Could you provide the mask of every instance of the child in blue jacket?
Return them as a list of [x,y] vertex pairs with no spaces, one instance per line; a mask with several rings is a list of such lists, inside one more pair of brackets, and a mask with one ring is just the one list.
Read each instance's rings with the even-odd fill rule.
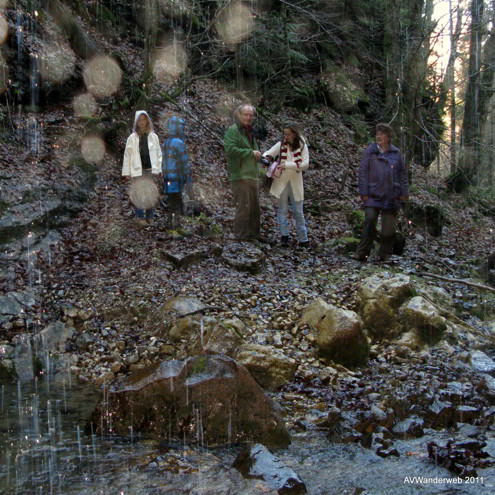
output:
[[164,178],[164,192],[167,196],[169,213],[183,214],[183,199],[182,195],[191,187],[192,181],[191,171],[188,160],[187,148],[184,142],[184,129],[185,125],[184,120],[176,116],[174,116],[168,119],[168,138],[163,142],[162,159],[162,170]]

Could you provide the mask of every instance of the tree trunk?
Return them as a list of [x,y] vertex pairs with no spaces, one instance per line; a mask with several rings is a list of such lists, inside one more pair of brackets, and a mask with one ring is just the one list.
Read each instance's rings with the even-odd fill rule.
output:
[[144,81],[148,80],[152,75],[153,69],[152,65],[153,63],[152,57],[156,47],[158,30],[158,24],[160,17],[160,8],[158,0],[145,0],[143,5],[144,13],[144,54],[145,58],[144,73]]
[[461,174],[457,189],[459,191],[476,182],[476,175],[480,162],[481,155],[480,150],[481,129],[480,122],[480,87],[481,79],[480,75],[481,61],[482,30],[483,0],[472,0],[471,7],[471,24],[469,54],[468,83],[465,98],[463,125],[463,141],[461,144],[461,155],[459,158],[459,171]]
[[455,64],[457,57],[457,47],[461,32],[462,26],[462,18],[463,10],[458,3],[456,24],[454,29],[452,0],[449,0],[449,22],[450,54],[443,80],[443,92],[441,96],[442,101],[441,104],[443,108],[447,99],[447,94],[450,93],[450,174],[456,173],[456,127],[457,123],[456,114],[456,92],[455,69]]

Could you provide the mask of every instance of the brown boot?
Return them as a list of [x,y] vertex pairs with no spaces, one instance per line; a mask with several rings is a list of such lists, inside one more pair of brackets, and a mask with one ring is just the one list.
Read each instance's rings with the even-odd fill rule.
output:
[[143,228],[148,226],[148,224],[146,220],[142,218],[135,218],[134,221],[135,226],[138,228]]

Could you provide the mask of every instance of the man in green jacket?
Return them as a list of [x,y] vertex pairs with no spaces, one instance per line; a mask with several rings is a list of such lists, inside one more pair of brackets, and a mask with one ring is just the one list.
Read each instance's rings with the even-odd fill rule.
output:
[[228,178],[232,187],[236,209],[236,216],[234,222],[234,233],[237,240],[260,240],[259,172],[259,162],[261,155],[258,145],[252,131],[252,123],[255,110],[251,104],[243,104],[236,109],[235,116],[237,122],[226,131],[224,138],[224,144],[228,165]]

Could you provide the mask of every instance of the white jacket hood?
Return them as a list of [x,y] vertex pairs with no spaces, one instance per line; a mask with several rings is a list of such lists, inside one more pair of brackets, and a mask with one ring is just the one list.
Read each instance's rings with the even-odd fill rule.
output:
[[150,132],[153,132],[153,126],[152,121],[147,112],[143,110],[139,110],[135,112],[135,116],[133,128],[133,132],[137,132],[137,122],[141,114],[145,114],[148,119],[150,124]]

